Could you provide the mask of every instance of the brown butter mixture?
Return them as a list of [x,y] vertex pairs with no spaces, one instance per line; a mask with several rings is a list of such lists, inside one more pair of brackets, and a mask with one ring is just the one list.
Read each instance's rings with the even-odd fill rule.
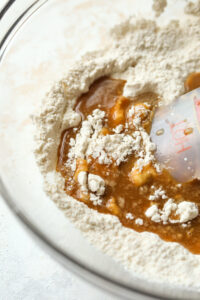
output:
[[[200,182],[197,180],[179,185],[165,169],[158,174],[154,167],[149,165],[138,174],[132,174],[132,169],[136,160],[135,155],[130,155],[127,161],[122,163],[118,167],[114,162],[110,165],[101,165],[93,157],[89,163],[85,160],[81,159],[77,159],[75,173],[65,164],[68,158],[69,144],[69,140],[76,137],[76,132],[71,128],[66,130],[62,133],[60,146],[58,150],[58,154],[57,171],[60,172],[65,179],[65,187],[66,193],[80,201],[84,202],[91,208],[97,210],[102,213],[107,213],[116,215],[124,226],[131,228],[139,232],[147,231],[152,232],[157,234],[166,241],[177,242],[189,249],[192,253],[200,254],[200,218],[199,216],[193,220],[185,227],[180,224],[169,224],[155,223],[145,216],[146,209],[152,204],[157,204],[160,209],[166,201],[160,199],[152,201],[147,200],[152,193],[152,184],[157,190],[161,185],[169,198],[173,198],[176,204],[184,200],[195,202],[200,208]],[[151,113],[147,116],[142,117],[142,126],[149,134],[153,116],[158,100],[158,96],[152,93],[148,93],[142,94],[133,99],[129,99],[122,96],[125,81],[108,78],[102,78],[93,83],[87,93],[82,95],[77,101],[75,110],[81,114],[83,120],[97,108],[105,111],[108,118],[107,126],[103,128],[102,135],[112,134],[112,129],[120,124],[125,124],[127,117],[127,112],[131,104],[144,106],[145,108],[146,103],[150,104]],[[101,176],[106,183],[106,190],[103,196],[101,205],[95,205],[85,196],[80,192],[80,188],[77,179],[78,173],[84,171]],[[185,83],[185,89],[188,91],[200,86],[200,73],[195,73],[188,77]],[[136,224],[135,220],[140,217],[143,221],[143,224]],[[127,213],[131,213],[134,219],[127,219]],[[129,128],[127,133],[131,132],[134,128]]]

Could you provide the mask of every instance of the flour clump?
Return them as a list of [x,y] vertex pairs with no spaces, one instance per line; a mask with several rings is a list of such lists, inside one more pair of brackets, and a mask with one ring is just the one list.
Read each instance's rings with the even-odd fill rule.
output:
[[191,15],[197,16],[200,17],[200,1],[198,0],[194,2],[190,1],[188,1],[186,5],[184,10],[186,14]]
[[154,0],[153,2],[152,9],[154,10],[156,17],[158,17],[162,14],[165,9],[165,8],[167,5],[167,0]]

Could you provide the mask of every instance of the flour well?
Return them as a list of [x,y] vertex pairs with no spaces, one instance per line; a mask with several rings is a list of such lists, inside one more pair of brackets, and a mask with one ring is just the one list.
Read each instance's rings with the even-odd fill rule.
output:
[[[159,28],[155,22],[148,20],[131,18],[116,26],[111,30],[110,35],[112,46],[107,49],[87,54],[74,64],[62,80],[54,85],[44,99],[41,110],[35,118],[36,128],[36,159],[44,176],[45,184],[45,189],[48,194],[64,212],[69,219],[83,232],[90,242],[122,264],[132,272],[153,280],[181,284],[199,289],[200,265],[200,257],[193,255],[181,246],[175,243],[167,243],[161,240],[157,235],[145,232],[139,233],[122,226],[117,217],[102,214],[90,209],[85,205],[66,195],[64,191],[64,179],[55,171],[57,156],[57,150],[60,140],[60,136],[63,129],[76,126],[80,123],[80,116],[72,110],[77,98],[83,93],[87,91],[92,82],[96,79],[106,75],[127,80],[123,95],[133,97],[143,92],[153,92],[160,95],[160,104],[169,103],[184,92],[184,87],[183,83],[187,75],[200,69],[200,28],[198,19],[190,20],[181,23],[174,21],[170,22],[167,26]],[[70,164],[74,167],[72,160],[77,155],[88,155],[85,151],[88,141],[85,137],[100,131],[102,114],[100,110],[94,113],[93,119],[85,120],[83,134],[80,133],[79,139],[70,141],[73,150]],[[99,201],[98,194],[102,193],[103,182],[98,178],[88,178],[82,173],[79,179],[80,183],[88,190],[88,179],[92,201]],[[182,216],[182,222],[197,213],[194,207],[188,208],[188,215],[184,215],[183,207],[178,207],[177,213]],[[122,128],[115,128],[114,138],[119,139],[119,143],[123,145],[124,139]],[[140,226],[142,220],[138,219],[134,220],[132,216],[127,214],[127,218],[132,219]],[[93,154],[97,144],[90,144],[88,148]],[[146,143],[149,148],[150,142],[143,132],[142,138]],[[112,147],[105,135],[104,147]],[[143,156],[140,162],[142,167],[145,159],[151,159],[151,156]],[[137,145],[135,139],[129,141],[134,149]],[[110,160],[109,155],[103,155],[100,160]],[[164,196],[163,192],[158,195],[152,190],[152,196]],[[127,151],[132,151],[123,148],[125,160]],[[156,212],[152,212],[148,214],[153,216]],[[100,154],[96,152],[96,158]]]

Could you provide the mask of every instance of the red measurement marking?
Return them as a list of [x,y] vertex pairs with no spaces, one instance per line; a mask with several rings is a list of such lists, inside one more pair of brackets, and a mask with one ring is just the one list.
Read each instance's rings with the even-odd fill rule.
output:
[[194,98],[194,103],[196,111],[198,121],[200,122],[200,99],[197,99],[196,95]]
[[172,135],[172,139],[173,139],[175,143],[174,142],[175,147],[177,147],[178,148],[176,152],[177,154],[188,150],[193,147],[191,146],[184,145],[188,142],[189,138],[190,137],[186,136],[184,132],[187,127],[187,125],[185,121],[179,121],[181,122],[173,123],[169,123],[170,129]]

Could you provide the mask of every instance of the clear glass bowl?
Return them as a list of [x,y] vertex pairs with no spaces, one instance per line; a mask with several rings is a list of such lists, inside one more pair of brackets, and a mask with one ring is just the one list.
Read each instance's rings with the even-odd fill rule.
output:
[[[31,116],[37,108],[43,96],[52,82],[62,77],[63,73],[71,62],[87,49],[93,50],[101,46],[108,37],[107,30],[113,23],[120,21],[127,15],[136,14],[142,16],[146,14],[153,19],[153,15],[150,11],[152,1],[140,0],[109,0],[56,0],[20,1],[10,1],[0,12],[1,21],[0,42],[0,122],[1,126],[0,139],[0,151],[1,157],[0,168],[1,176],[0,185],[2,195],[12,210],[41,244],[59,261],[67,268],[96,285],[113,293],[125,299],[156,299],[154,298],[199,299],[200,295],[196,292],[165,284],[161,285],[150,280],[148,281],[130,274],[110,258],[91,246],[65,217],[62,211],[58,210],[45,194],[42,188],[42,177],[36,165],[33,154],[33,128]],[[176,1],[171,10],[162,17],[162,22],[175,16],[181,18],[180,4],[184,1]]]

